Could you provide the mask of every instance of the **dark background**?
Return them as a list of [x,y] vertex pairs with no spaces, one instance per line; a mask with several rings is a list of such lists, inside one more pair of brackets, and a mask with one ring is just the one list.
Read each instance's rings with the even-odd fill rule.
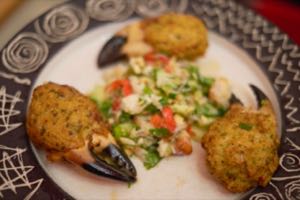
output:
[[279,27],[282,31],[287,33],[293,41],[294,40],[300,46],[300,0],[237,0],[245,5],[250,7],[270,21]]

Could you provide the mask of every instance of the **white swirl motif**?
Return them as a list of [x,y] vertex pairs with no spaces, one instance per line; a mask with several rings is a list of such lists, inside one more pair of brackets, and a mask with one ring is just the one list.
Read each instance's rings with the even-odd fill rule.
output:
[[280,165],[285,171],[289,172],[293,172],[300,171],[300,159],[297,155],[290,153],[284,153],[281,157],[279,161]]
[[73,38],[81,34],[87,27],[89,22],[89,18],[86,14],[85,11],[73,5],[68,4],[55,8],[48,13],[46,15],[40,24],[39,18],[35,23],[35,28],[38,33],[41,34],[44,39],[50,42],[56,43],[65,41]]
[[130,16],[131,16],[135,9],[136,5],[136,0],[87,0],[86,5],[86,9],[89,15],[93,18],[99,21],[111,21],[122,20],[126,19]]
[[267,193],[257,193],[253,195],[252,195],[250,199],[251,200],[276,200],[276,199],[273,194]]
[[285,194],[287,198],[287,199],[294,200],[299,200],[300,198],[300,180],[295,180],[297,181],[293,181],[289,183],[285,186]]
[[170,11],[183,12],[185,11],[188,5],[188,0],[139,0],[137,4],[136,11],[139,15],[146,17],[154,17],[159,15]]
[[3,48],[2,56],[2,60],[4,65],[9,71],[17,73],[30,73],[38,69],[45,61],[48,56],[49,50],[47,44],[38,34],[30,32],[23,32],[16,36],[8,45],[4,50]]

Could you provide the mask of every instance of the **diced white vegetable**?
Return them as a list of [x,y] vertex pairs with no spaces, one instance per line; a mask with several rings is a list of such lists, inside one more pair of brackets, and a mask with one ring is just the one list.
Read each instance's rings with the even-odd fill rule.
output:
[[140,159],[143,161],[145,160],[145,156],[147,153],[148,152],[144,149],[140,147],[136,147],[134,150],[134,154]]
[[122,144],[129,145],[133,146],[136,145],[135,141],[132,140],[128,138],[124,137],[120,137],[120,139],[119,139]]
[[201,142],[201,140],[206,131],[205,130],[200,128],[196,126],[192,126],[191,129],[193,133],[193,139],[199,142]]
[[156,79],[156,83],[157,87],[162,89],[163,90],[167,93],[169,93],[174,92],[174,91],[178,86],[177,82],[181,82],[178,78],[178,80],[173,77],[168,73],[162,70],[158,70]]
[[157,79],[156,83],[158,87],[161,87],[165,85],[172,84],[172,80],[170,74],[167,73],[162,70],[158,70],[157,75]]
[[176,124],[176,128],[175,132],[176,132],[186,129],[187,125],[184,120],[184,118],[179,115],[176,114],[174,117]]
[[203,115],[201,115],[198,120],[198,124],[201,126],[206,126],[211,124],[215,119],[216,118],[210,118]]
[[129,63],[132,69],[135,74],[141,74],[143,70],[143,69],[145,66],[145,62],[143,58],[141,57],[132,57],[131,59],[130,57]]
[[137,143],[139,146],[143,145],[144,141],[144,139],[142,137],[138,139]]
[[138,136],[147,136],[149,134],[148,130],[154,128],[152,124],[151,124],[146,116],[144,116],[138,115],[140,116],[135,116],[135,124],[141,128],[139,131],[137,131]]
[[174,112],[180,114],[184,116],[188,116],[193,112],[195,108],[194,105],[191,104],[189,105],[185,103],[177,103],[173,105],[172,108]]
[[151,94],[150,97],[151,102],[156,108],[161,109],[162,109],[162,106],[160,102],[161,99],[162,98],[154,94]]
[[104,87],[104,85],[99,85],[95,87],[89,95],[91,98],[97,102],[101,102],[107,98]]
[[130,114],[136,114],[141,113],[145,106],[140,100],[140,96],[137,94],[132,94],[123,98],[122,97],[121,106],[122,110]]
[[194,94],[194,99],[199,105],[203,105],[203,104],[207,103],[208,100],[206,96],[203,95],[201,91],[196,91]]
[[218,104],[225,107],[228,107],[229,103],[229,100],[231,96],[231,88],[229,83],[227,79],[223,78],[220,78],[216,79],[209,91],[209,98]]
[[160,157],[167,157],[171,155],[172,155],[173,151],[172,153],[172,147],[170,143],[168,141],[164,140],[160,140],[159,143],[158,150]]
[[133,93],[140,94],[142,94],[144,89],[145,85],[137,76],[129,76],[129,80],[133,90]]

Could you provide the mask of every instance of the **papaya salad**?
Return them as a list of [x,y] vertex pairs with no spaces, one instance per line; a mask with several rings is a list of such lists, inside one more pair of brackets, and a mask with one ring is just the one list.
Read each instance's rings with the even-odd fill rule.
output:
[[222,77],[214,78],[201,75],[201,69],[197,64],[185,61],[178,61],[174,58],[170,58],[163,55],[150,53],[142,57],[136,57],[130,58],[129,62],[120,74],[116,73],[109,77],[105,84],[97,85],[90,95],[90,98],[97,103],[98,108],[104,119],[108,124],[114,137],[127,154],[137,156],[144,164],[145,168],[150,169],[159,163],[163,158],[175,155],[188,155],[192,153],[192,140],[199,141],[208,128],[210,124],[218,118],[224,115],[229,106],[229,100],[231,96],[231,89],[228,80]]

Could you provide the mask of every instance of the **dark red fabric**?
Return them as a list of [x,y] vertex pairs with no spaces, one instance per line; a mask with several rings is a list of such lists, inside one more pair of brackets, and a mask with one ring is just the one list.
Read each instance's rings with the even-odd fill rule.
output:
[[293,40],[300,45],[300,1],[277,0],[260,0],[256,1],[253,1],[251,4],[254,10],[255,10],[262,15],[275,24],[283,31],[287,33],[290,37]]

